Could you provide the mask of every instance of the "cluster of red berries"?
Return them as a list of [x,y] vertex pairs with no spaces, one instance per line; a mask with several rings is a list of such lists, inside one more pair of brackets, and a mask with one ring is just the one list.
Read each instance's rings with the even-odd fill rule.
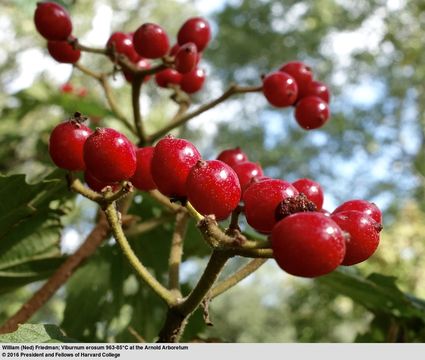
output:
[[195,146],[187,140],[168,136],[164,137],[153,147],[136,148],[124,135],[111,128],[99,128],[94,131],[82,124],[82,117],[78,112],[73,119],[57,125],[51,134],[49,145],[49,152],[53,161],[58,167],[72,171],[85,171],[85,180],[89,187],[99,192],[108,185],[116,189],[121,181],[128,180],[137,188],[143,191],[157,189],[163,194],[173,199],[188,200],[197,211],[204,215],[214,215],[217,220],[227,219],[242,201],[246,218],[249,225],[259,232],[270,236],[275,259],[281,268],[293,275],[311,277],[319,276],[330,272],[340,265],[352,265],[364,261],[372,255],[378,246],[382,219],[380,210],[372,203],[362,200],[352,200],[341,205],[331,214],[322,209],[323,201],[323,190],[319,184],[309,179],[300,179],[292,183],[279,179],[265,177],[260,165],[249,161],[247,155],[238,148],[222,151],[216,160],[203,160]]
[[[161,26],[151,23],[142,24],[136,31],[131,33],[117,32],[113,33],[108,40],[106,46],[113,62],[116,55],[123,55],[140,70],[145,70],[151,67],[150,59],[158,59],[169,57],[166,62],[169,67],[155,74],[155,79],[158,86],[167,88],[172,85],[179,85],[182,90],[190,94],[199,91],[205,82],[206,74],[204,69],[197,67],[202,56],[202,52],[207,46],[211,37],[211,31],[208,23],[204,18],[196,17],[187,20],[180,28],[177,35],[177,43],[171,48],[167,33]],[[48,40],[47,47],[50,54],[58,62],[75,64],[79,59],[82,52],[71,43],[76,39],[72,34],[72,23],[69,15],[63,7],[53,2],[38,3],[34,16],[35,25],[39,33]],[[133,73],[124,70],[123,73],[127,81],[132,82]],[[145,76],[144,81],[148,80],[149,76]]]
[[311,68],[298,61],[294,61],[284,64],[279,70],[266,75],[263,79],[263,93],[270,104],[280,108],[291,106],[295,106],[295,119],[301,127],[307,130],[319,128],[325,124],[330,117],[329,103],[330,95],[328,88],[324,83],[314,80]]

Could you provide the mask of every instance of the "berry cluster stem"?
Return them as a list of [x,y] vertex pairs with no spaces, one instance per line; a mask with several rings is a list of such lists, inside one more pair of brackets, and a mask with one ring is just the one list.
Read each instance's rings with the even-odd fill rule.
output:
[[127,258],[129,262],[137,273],[148,286],[171,307],[174,303],[175,305],[176,299],[172,293],[161,284],[158,281],[146,268],[138,258],[132,249],[125,235],[119,220],[118,214],[114,203],[109,203],[104,210],[113,235],[115,239],[120,246],[124,254]]
[[170,253],[169,260],[169,287],[170,291],[175,292],[177,296],[181,296],[180,291],[180,266],[182,258],[183,252],[183,242],[186,234],[187,226],[189,218],[187,212],[183,211],[179,211],[176,216],[174,233],[172,237]]
[[159,334],[158,342],[178,342],[183,332],[188,319],[193,312],[197,309],[205,298],[221,272],[225,264],[229,258],[229,253],[222,251],[214,250],[205,269],[198,282],[191,292],[183,302],[174,306],[170,307],[164,324]]
[[133,111],[134,123],[136,130],[137,135],[139,139],[139,146],[143,146],[147,143],[146,135],[144,127],[140,104],[140,99],[141,87],[143,82],[143,78],[138,75],[135,75],[131,85],[132,89],[132,105]]
[[168,133],[172,130],[184,124],[193,118],[207,111],[223,102],[232,96],[236,94],[248,93],[253,92],[259,92],[262,90],[262,86],[252,86],[244,87],[232,84],[224,93],[217,98],[205,104],[200,106],[195,110],[189,113],[182,113],[178,115],[167,125],[163,128],[152,134],[149,138],[152,142],[163,136]]

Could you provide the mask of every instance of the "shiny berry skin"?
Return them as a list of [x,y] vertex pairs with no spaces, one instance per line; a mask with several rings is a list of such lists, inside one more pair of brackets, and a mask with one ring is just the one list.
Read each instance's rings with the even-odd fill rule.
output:
[[34,22],[37,30],[46,40],[61,41],[65,41],[71,35],[72,29],[72,25],[70,17],[67,11],[61,6],[53,2],[39,2],[34,14]]
[[293,61],[285,64],[278,70],[284,72],[292,76],[297,84],[299,92],[302,92],[305,87],[313,80],[313,74],[311,68],[301,62],[297,61]]
[[320,98],[329,104],[330,100],[330,93],[328,88],[327,85],[322,82],[314,80],[304,87],[300,89],[299,88],[298,100],[308,96],[316,96]]
[[298,195],[298,191],[288,182],[278,179],[267,179],[250,185],[243,194],[243,201],[245,205],[245,214],[248,224],[256,230],[262,233],[271,233],[273,227],[277,222],[275,218],[275,209],[280,202],[290,197]]
[[163,194],[170,197],[186,197],[186,179],[191,169],[201,158],[200,153],[192,143],[184,139],[175,138],[171,136],[167,136],[159,141],[155,146],[151,163],[151,171],[152,177],[159,191]]
[[199,17],[195,17],[187,20],[181,27],[178,32],[177,36],[178,44],[181,45],[185,44],[189,42],[193,42],[196,46],[198,50],[198,52],[202,52],[207,45],[211,38],[211,31],[210,26],[207,20],[203,18]]
[[297,189],[299,193],[303,193],[306,197],[316,205],[317,211],[319,211],[322,209],[324,198],[323,190],[320,184],[310,179],[306,178],[301,178],[303,179],[299,179],[291,184]]
[[135,49],[139,55],[145,58],[152,59],[160,58],[164,56],[168,53],[169,49],[169,40],[167,35],[164,29],[156,24],[150,23],[146,23],[142,25],[134,32],[133,41]]
[[84,125],[74,121],[67,121],[56,126],[51,133],[49,141],[49,153],[55,165],[60,168],[72,171],[81,171],[85,169],[85,165],[83,157],[83,148],[87,138],[91,135],[93,131]]
[[181,89],[187,93],[190,94],[194,93],[198,91],[202,88],[205,81],[206,75],[205,70],[198,68],[196,68],[189,73],[183,74],[180,84]]
[[250,180],[254,177],[263,176],[264,174],[262,169],[260,165],[259,164],[248,161],[242,163],[236,164],[233,168],[237,175],[239,179],[242,191],[243,192],[250,182]]
[[68,63],[72,64],[77,63],[81,55],[80,50],[74,49],[72,45],[65,41],[48,41],[47,46],[49,54],[57,61],[61,63]]
[[345,243],[343,231],[333,220],[319,212],[302,212],[293,214],[283,219],[274,226],[271,237],[271,241],[274,257],[277,263],[283,270],[292,275],[304,277],[317,277],[331,272],[337,268],[343,261],[345,254]]
[[142,191],[149,191],[157,188],[152,178],[151,169],[151,161],[153,154],[154,147],[150,146],[151,147],[146,147],[138,148],[136,152],[137,164],[136,170],[134,174],[130,180],[133,185],[138,189]]
[[[150,64],[149,60],[141,58],[141,59],[137,61],[136,66],[141,70],[146,70],[151,68],[151,64]],[[123,69],[123,73],[126,80],[131,83],[133,79],[133,74],[124,70]],[[147,82],[150,78],[150,76],[145,76],[143,80],[143,82]]]
[[198,54],[196,46],[194,43],[186,43],[180,47],[175,56],[175,69],[179,72],[183,74],[191,72],[195,67],[197,63],[198,58]]
[[155,80],[158,86],[161,87],[166,88],[170,85],[172,84],[179,85],[182,79],[182,74],[175,70],[170,68],[167,68],[155,74]]
[[286,107],[292,105],[296,101],[298,94],[298,88],[296,83],[293,77],[288,74],[279,71],[268,74],[263,80],[263,93],[266,98],[270,104],[276,107]]
[[109,38],[106,45],[107,49],[114,49],[117,54],[121,54],[126,56],[131,62],[135,63],[139,60],[140,56],[138,54],[135,50],[133,44],[132,36],[129,34],[121,32],[114,32]]
[[357,264],[366,260],[374,253],[378,246],[380,241],[379,232],[382,228],[372,218],[359,211],[342,211],[331,215],[331,219],[337,223],[342,230],[350,235],[346,241],[346,253],[342,265],[348,265],[346,266]]
[[204,161],[200,160],[196,165],[192,167],[188,175],[186,183],[186,189],[188,200],[198,212],[204,215],[215,215],[216,220],[223,220],[227,218],[238,205],[241,195],[241,188],[236,174],[231,167],[221,161],[217,160]]
[[232,167],[240,163],[248,161],[248,157],[247,156],[239,147],[237,147],[233,149],[228,149],[224,150],[218,155],[217,160],[219,160],[225,163],[231,167]]
[[128,140],[126,136],[111,128],[98,128],[87,140],[84,146],[84,160],[88,171],[101,182],[108,183],[118,182],[129,179],[134,173],[136,169],[136,154],[134,145]]
[[332,214],[338,213],[339,212],[346,211],[350,210],[359,211],[371,217],[375,221],[379,224],[382,224],[382,214],[378,207],[375,204],[365,200],[356,199],[354,200],[350,200],[342,204],[335,209]]
[[329,120],[330,116],[330,112],[328,104],[322,99],[316,96],[309,96],[301,99],[297,104],[295,110],[295,116],[296,120],[301,127],[307,130],[315,129],[322,126]]
[[112,191],[117,191],[119,188],[119,184],[115,183],[109,183],[101,182],[90,173],[86,171],[84,174],[84,179],[89,188],[95,191],[100,193],[105,187],[110,186],[112,189]]

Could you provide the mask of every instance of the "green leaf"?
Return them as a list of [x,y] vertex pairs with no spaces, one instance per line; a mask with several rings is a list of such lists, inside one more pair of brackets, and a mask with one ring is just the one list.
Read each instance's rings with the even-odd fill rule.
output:
[[328,275],[318,278],[317,281],[338,293],[345,295],[368,309],[375,314],[384,314],[400,318],[418,318],[425,322],[425,303],[421,300],[415,298],[402,292],[397,286],[395,282],[397,278],[374,273],[365,279],[346,270],[337,270]]
[[19,326],[15,332],[8,334],[0,335],[0,343],[53,343],[51,342],[59,343],[63,343],[78,342],[78,341],[67,337],[62,330],[58,327],[54,325],[46,324],[24,324]]
[[62,199],[70,195],[66,188],[65,180],[50,178],[59,174],[55,172],[46,179],[36,184],[28,184],[23,175],[0,176],[0,196],[2,200],[0,204],[0,293],[6,292],[28,283],[48,277],[60,264],[63,260],[60,253],[59,245],[60,233],[62,228],[61,217],[65,212],[50,207],[52,200]]

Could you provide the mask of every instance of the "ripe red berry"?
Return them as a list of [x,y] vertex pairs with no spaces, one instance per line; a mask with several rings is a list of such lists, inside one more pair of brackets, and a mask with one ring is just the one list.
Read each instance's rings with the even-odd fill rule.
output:
[[196,165],[192,167],[188,175],[186,183],[186,190],[189,201],[197,211],[204,215],[215,215],[217,220],[223,220],[227,218],[238,205],[241,195],[241,189],[237,176],[231,167],[221,161],[217,160],[204,161],[200,160]]
[[87,140],[84,146],[84,160],[88,171],[101,182],[108,183],[118,182],[129,179],[134,173],[136,169],[136,154],[134,145],[128,140],[126,136],[111,128],[98,128]]
[[328,120],[330,116],[330,112],[328,104],[322,99],[316,96],[309,96],[301,99],[297,104],[295,110],[295,116],[296,120],[301,127],[307,130],[315,129],[320,127],[324,125]]
[[291,184],[300,192],[298,193],[303,193],[306,197],[316,205],[317,211],[319,211],[322,209],[324,198],[323,190],[320,184],[310,179],[306,178],[302,178],[295,181]]
[[328,87],[323,83],[322,82],[313,80],[313,81],[309,82],[306,86],[300,89],[299,88],[298,100],[308,96],[316,96],[320,98],[329,104],[330,98],[330,93]]
[[292,275],[306,277],[315,277],[327,274],[337,268],[343,261],[345,254],[345,242],[343,233],[339,226],[330,218],[318,212],[303,212],[293,214],[283,219],[274,226],[271,237],[272,248],[274,257],[277,263],[283,270]]
[[134,186],[138,189],[142,191],[148,191],[157,188],[153,180],[151,172],[151,161],[153,154],[154,147],[149,146],[137,149],[136,153],[137,161],[137,165],[136,170],[133,176],[130,180]]
[[85,169],[85,165],[83,157],[83,147],[86,140],[92,133],[92,130],[84,125],[74,121],[67,121],[56,126],[51,133],[49,141],[49,155],[57,167],[72,171],[81,171]]
[[353,265],[364,261],[370,257],[376,250],[379,244],[379,232],[381,229],[380,225],[377,223],[370,217],[361,212],[360,211],[349,211],[342,211],[331,215],[331,219],[335,221],[342,230],[349,234],[349,237],[346,242],[346,253],[342,265]]
[[108,183],[102,182],[100,181],[88,172],[86,171],[84,174],[84,179],[89,188],[95,191],[100,193],[105,187],[110,186],[112,189],[112,191],[117,191],[119,187],[119,184],[115,183]]
[[63,84],[60,88],[60,91],[63,93],[73,93],[74,89],[73,85],[72,84],[67,82],[68,83]]
[[159,141],[154,148],[151,164],[151,169],[152,177],[159,191],[165,195],[171,197],[186,197],[186,180],[190,170],[202,157],[194,145],[190,142],[184,139],[175,138],[171,136],[167,136]]
[[66,41],[48,41],[47,46],[49,54],[57,61],[61,63],[68,63],[73,64],[77,62],[80,58],[81,54],[80,50],[76,49]]
[[[145,70],[150,69],[151,65],[149,61],[149,60],[141,58],[136,64],[137,68],[141,70]],[[133,79],[133,74],[130,72],[123,70],[123,73],[126,80],[131,83]],[[150,78],[150,76],[145,76],[143,82],[147,82]]]
[[179,72],[183,74],[188,73],[194,69],[197,63],[198,55],[197,49],[195,43],[186,43],[180,47],[175,56],[175,69]]
[[307,66],[303,63],[298,61],[291,61],[281,66],[279,70],[288,74],[292,76],[297,84],[299,92],[302,92],[305,87],[313,80],[313,74],[311,68]]
[[247,188],[243,194],[243,199],[245,206],[245,214],[248,224],[261,233],[271,233],[273,227],[276,223],[275,214],[275,209],[280,202],[290,197],[298,196],[298,191],[288,182],[278,179],[269,179],[254,183],[253,183]]
[[130,61],[136,63],[140,58],[140,57],[135,50],[133,44],[132,36],[129,34],[121,32],[114,32],[109,38],[106,45],[109,50],[114,49],[117,54],[121,54],[126,56]]
[[171,84],[179,85],[182,79],[182,74],[175,70],[170,68],[167,68],[155,74],[155,80],[158,86],[165,88],[166,88]]
[[233,149],[228,149],[224,150],[218,155],[217,160],[219,160],[225,163],[231,167],[235,166],[237,164],[248,161],[248,158],[246,154],[238,147],[237,147]]
[[71,35],[72,29],[72,25],[70,17],[67,11],[61,6],[53,2],[42,2],[38,3],[34,15],[34,20],[37,31],[47,40],[60,41],[65,41]]
[[152,59],[160,58],[164,56],[168,53],[169,49],[169,40],[167,35],[163,28],[156,24],[150,23],[145,23],[138,28],[134,33],[133,41],[135,49],[139,55],[145,58]]
[[181,89],[187,93],[191,94],[196,92],[200,90],[203,86],[206,76],[205,70],[198,68],[196,68],[189,73],[183,74],[180,84]]
[[254,177],[263,176],[264,174],[262,169],[260,165],[249,161],[245,161],[247,162],[240,163],[233,166],[233,168],[237,175],[239,179],[242,191],[243,193],[246,188],[250,182],[250,180]]
[[277,72],[269,73],[263,80],[263,93],[266,98],[270,104],[276,107],[286,107],[292,105],[296,101],[298,94],[298,90],[296,82],[292,76],[283,72]]
[[371,217],[375,221],[379,224],[382,224],[382,214],[378,207],[375,204],[365,200],[360,200],[356,199],[354,200],[350,200],[342,204],[335,209],[332,214],[344,211],[354,210],[355,211],[359,211]]
[[193,42],[196,46],[198,50],[198,52],[202,52],[207,45],[210,40],[211,36],[211,32],[209,24],[206,19],[199,17],[195,17],[189,19],[183,24],[179,30],[177,37],[179,46],[185,44],[189,42]]

